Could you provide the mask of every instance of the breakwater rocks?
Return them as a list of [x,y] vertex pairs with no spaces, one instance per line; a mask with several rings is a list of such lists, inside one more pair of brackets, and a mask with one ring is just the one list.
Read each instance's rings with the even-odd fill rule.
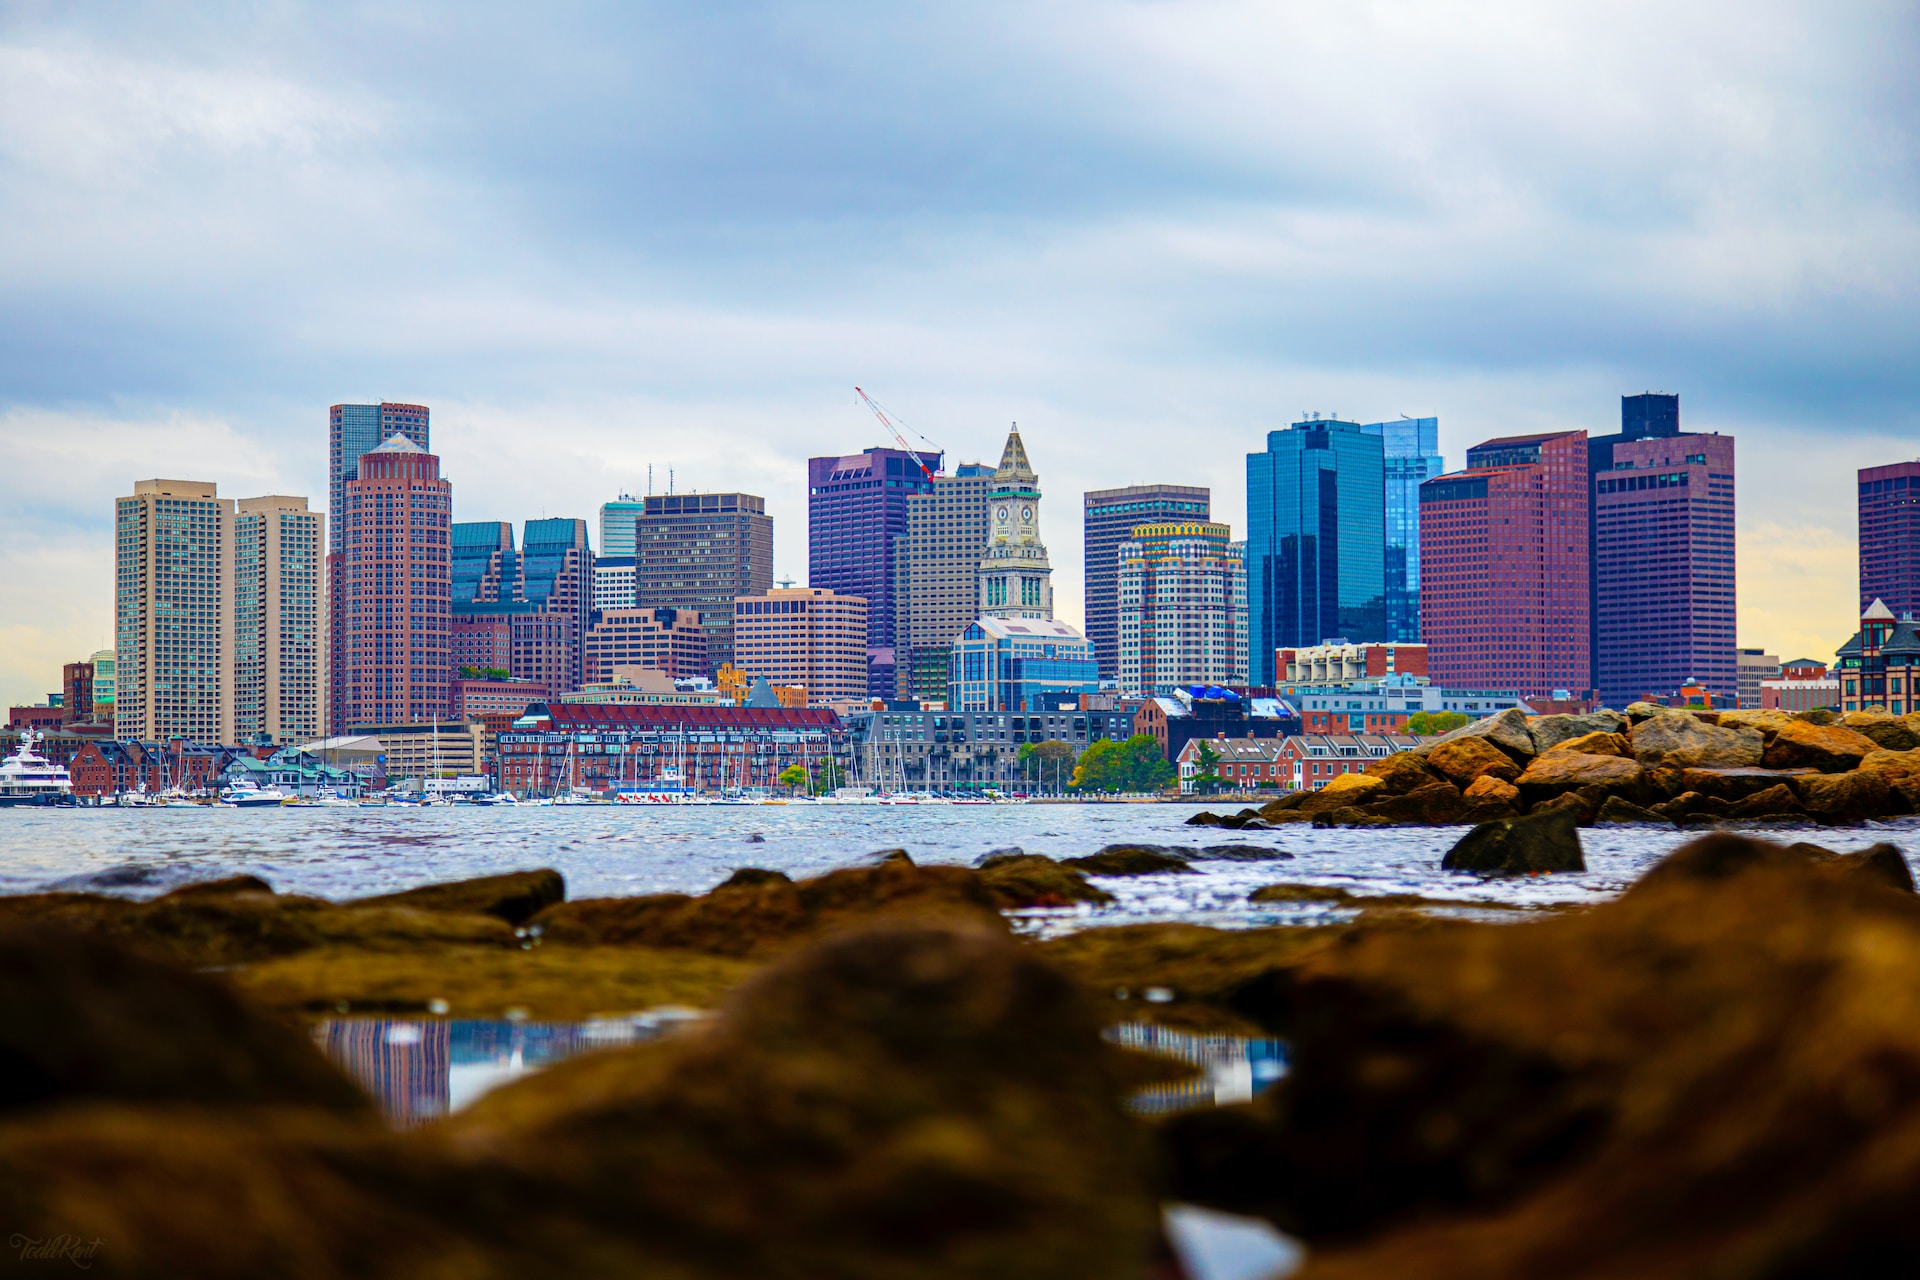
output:
[[1551,809],[1571,813],[1578,826],[1601,824],[1710,827],[1727,823],[1848,825],[1920,812],[1920,715],[1767,711],[1691,712],[1636,702],[1624,713],[1530,716],[1515,708],[1463,728],[1415,750],[1378,759],[1359,773],[1336,776],[1322,790],[1297,792],[1232,814],[1196,813],[1189,824],[1255,830],[1307,822],[1323,826],[1457,825],[1496,822]]
[[[23,1237],[97,1239],[100,1271],[122,1276],[417,1276],[1124,1277],[1165,1276],[1158,1206],[1169,1199],[1266,1217],[1309,1244],[1306,1277],[1789,1277],[1905,1273],[1920,1261],[1920,1001],[1920,906],[1904,857],[1889,844],[1849,853],[1715,832],[1682,846],[1615,902],[1501,923],[1434,918],[1397,899],[1328,927],[1241,929],[1139,924],[1035,941],[1011,935],[999,904],[1099,890],[1068,864],[1005,849],[973,868],[918,866],[896,851],[806,881],[748,867],[708,894],[572,901],[550,871],[341,903],[277,894],[259,880],[195,886],[142,903],[75,893],[0,899],[0,1215]],[[503,1088],[456,1116],[395,1133],[313,1045],[301,1012],[364,1004],[485,1014],[518,1004],[545,1018],[659,1002],[660,993],[716,1012],[662,1041],[584,1054]],[[1286,1039],[1290,1074],[1251,1103],[1146,1122],[1122,1104],[1151,1070],[1101,1040],[1104,1025],[1138,1020]],[[1109,850],[1114,868],[1165,875],[1167,849]],[[1565,808],[1509,819],[1508,840],[1572,823]],[[1247,861],[1278,851],[1226,845],[1204,853]],[[1339,889],[1273,885],[1270,896],[1340,895]]]

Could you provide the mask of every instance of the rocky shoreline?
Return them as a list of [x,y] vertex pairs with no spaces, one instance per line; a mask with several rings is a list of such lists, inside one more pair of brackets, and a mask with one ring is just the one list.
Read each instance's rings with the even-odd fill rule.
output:
[[[531,871],[342,902],[279,894],[252,876],[186,887],[144,902],[77,892],[0,897],[0,1209],[23,1237],[100,1240],[92,1263],[111,1276],[496,1276],[1176,1276],[1160,1209],[1173,1201],[1266,1218],[1309,1245],[1306,1277],[1885,1275],[1920,1255],[1910,1204],[1920,1189],[1920,905],[1903,856],[1887,844],[1851,854],[1714,832],[1680,848],[1614,902],[1489,922],[1442,918],[1418,895],[1357,899],[1336,888],[1273,883],[1254,895],[1354,908],[1324,927],[1232,929],[1146,924],[1084,930],[1047,941],[1015,935],[1007,911],[1103,901],[1100,877],[1182,874],[1187,860],[1164,847],[1120,845],[1064,862],[1005,849],[971,867],[921,866],[893,850],[807,880],[747,867],[706,894],[570,900],[557,872]],[[577,1018],[668,1003],[715,1012],[660,1042],[590,1052],[499,1090],[461,1114],[398,1133],[313,1045],[305,1021],[345,1013]],[[1123,1106],[1130,1090],[1187,1069],[1105,1043],[1102,1029],[1126,1021],[1285,1039],[1291,1073],[1252,1103],[1144,1120]],[[1493,751],[1516,767],[1507,726],[1456,738],[1353,789],[1368,807],[1408,798]],[[1577,837],[1577,788],[1485,814],[1483,846]],[[1656,769],[1761,768],[1784,735],[1738,724],[1764,743],[1756,765],[1643,764],[1629,755],[1565,752]],[[1694,732],[1647,717],[1600,733],[1642,745]],[[1527,766],[1446,783],[1463,804],[1482,777],[1517,785],[1561,744],[1537,746]],[[1223,843],[1204,857],[1286,866],[1285,852]]]

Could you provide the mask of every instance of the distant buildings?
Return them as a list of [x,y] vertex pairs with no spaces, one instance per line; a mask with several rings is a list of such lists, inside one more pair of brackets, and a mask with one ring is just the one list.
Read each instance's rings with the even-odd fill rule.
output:
[[1436,686],[1417,676],[1401,675],[1375,677],[1327,685],[1289,684],[1282,691],[1297,710],[1304,730],[1310,733],[1405,733],[1412,715],[1458,713],[1476,720],[1514,707],[1532,713],[1533,707],[1511,690]]
[[734,601],[734,662],[741,670],[779,685],[805,687],[809,705],[867,702],[870,641],[869,602],[819,587],[774,589],[764,594],[740,597]]
[[1040,534],[1040,488],[1016,426],[1009,434],[999,464],[989,482],[986,498],[989,513],[987,543],[978,562],[978,610],[984,617],[1052,619],[1053,607],[1050,561]]
[[1085,634],[1092,647],[1102,681],[1119,679],[1119,548],[1140,525],[1208,521],[1210,514],[1210,490],[1206,487],[1151,484],[1087,492],[1083,495],[1084,599]]
[[707,633],[696,610],[662,607],[656,608],[603,609],[597,613],[586,642],[586,685],[608,684],[623,668],[657,669],[670,679],[705,675],[707,654]]
[[94,719],[94,692],[95,668],[91,661],[64,664],[62,672],[62,695],[63,723],[84,723]]
[[1344,643],[1280,650],[1276,663],[1276,685],[1341,685],[1356,681],[1378,679],[1395,675],[1425,678],[1429,674],[1427,645],[1414,643],[1385,642],[1364,644]]
[[600,539],[599,558],[632,560],[636,547],[635,532],[638,519],[645,514],[645,501],[622,492],[618,498],[601,506],[599,516]]
[[934,475],[930,491],[908,496],[906,531],[896,544],[895,630],[896,697],[913,700],[947,702],[947,678],[952,642],[979,613],[978,571],[989,528],[987,495],[994,469],[975,463],[961,464],[952,475]]
[[896,543],[908,533],[908,500],[933,492],[933,475],[941,469],[941,454],[932,454],[919,461],[904,450],[874,447],[853,455],[809,458],[809,584],[847,596],[856,596],[868,601],[867,694],[882,698],[894,695],[896,687]]
[[1904,462],[1858,470],[1859,597],[1862,609],[1877,598],[1897,614],[1920,612],[1920,462]]
[[1679,396],[1649,394],[1622,397],[1622,433],[1590,438],[1593,683],[1606,705],[1620,707],[1647,695],[1666,696],[1690,681],[1707,687],[1718,702],[1731,704],[1737,696],[1735,605],[1735,462],[1733,437],[1679,431]]
[[1385,492],[1385,536],[1384,551],[1386,639],[1407,642],[1420,641],[1419,512],[1419,485],[1444,473],[1444,462],[1438,450],[1438,419],[1427,417],[1363,424],[1361,430],[1383,440]]
[[[593,615],[593,561],[585,519],[545,518],[525,522],[521,556],[524,598],[549,620],[564,623],[562,669],[547,677],[548,688],[563,691],[585,683],[584,644]],[[537,678],[529,671],[527,678]]]
[[335,404],[329,410],[328,515],[337,521],[328,549],[330,553],[340,550],[338,515],[342,511],[346,482],[357,477],[359,459],[398,434],[425,452],[430,451],[430,410],[422,405],[383,402],[376,404]]
[[1098,671],[1086,639],[1068,624],[1041,618],[982,616],[957,637],[950,659],[949,689],[953,692],[949,710],[965,712],[1009,713],[1041,710],[1054,700],[1047,695],[1098,693]]
[[1780,659],[1759,649],[1741,648],[1737,654],[1738,709],[1756,709],[1762,706],[1762,685],[1764,681],[1779,678],[1781,671]]
[[1863,612],[1859,630],[1839,651],[1834,673],[1839,682],[1840,710],[1845,713],[1881,707],[1896,716],[1920,709],[1913,680],[1920,677],[1920,626],[1911,612],[1897,619],[1884,602],[1876,598]]
[[845,717],[853,745],[851,781],[887,789],[965,790],[1035,788],[1043,781],[1049,791],[1072,778],[1037,778],[1020,759],[1021,746],[1053,741],[1066,745],[1077,756],[1096,741],[1122,742],[1133,733],[1132,713],[1121,709],[1080,709],[1075,699],[1064,698],[1031,708],[1024,714],[943,712],[897,706],[879,711],[855,712]]
[[630,556],[614,558],[597,555],[594,562],[593,608],[597,610],[635,608],[639,606],[636,561]]
[[439,458],[398,433],[359,459],[355,476],[346,481],[340,509],[334,515],[337,552],[331,576],[336,587],[330,612],[330,730],[342,731],[359,726],[423,721],[446,712],[451,662],[451,485],[439,473]]
[[505,670],[517,679],[535,681],[553,693],[579,687],[586,679],[585,643],[592,616],[593,563],[584,519],[562,518],[528,520],[517,551],[512,526],[504,522],[464,522],[453,526],[452,666],[455,673],[465,668]]
[[1279,648],[1317,645],[1337,637],[1357,642],[1388,639],[1385,606],[1385,469],[1383,440],[1351,422],[1311,419],[1268,434],[1266,451],[1247,456],[1248,530],[1246,561],[1249,609],[1250,681],[1263,687],[1274,684],[1274,655]]
[[1516,690],[1523,698],[1583,689],[1591,671],[1587,550],[1584,536],[1588,522],[1587,440],[1583,431],[1495,439],[1468,450],[1466,470],[1430,480],[1420,486],[1422,622],[1431,679],[1446,687]]
[[219,497],[212,482],[155,479],[135,482],[133,495],[117,499],[115,507],[115,637],[116,665],[115,736],[122,739],[161,740],[176,737],[202,743],[233,743],[233,502]]
[[312,741],[322,736],[326,703],[325,514],[310,511],[305,497],[270,496],[238,500],[233,521],[233,742],[250,744],[263,740],[282,745]]
[[1229,526],[1198,521],[1141,524],[1117,549],[1119,690],[1128,697],[1164,694],[1181,685],[1244,685],[1246,681],[1246,594],[1242,544],[1232,542]]
[[732,631],[734,599],[769,590],[773,584],[773,525],[761,497],[743,493],[719,493],[648,495],[636,526],[636,607],[668,607],[697,610],[708,635],[708,674],[734,659]]
[[1841,708],[1840,681],[1824,662],[1814,659],[1796,659],[1783,663],[1779,677],[1761,681],[1761,708],[1793,712]]
[[845,769],[850,757],[847,732],[833,711],[821,708],[762,708],[667,704],[553,702],[537,706],[499,737],[502,787],[523,794],[551,794],[575,789],[605,791],[651,788],[713,790],[731,787],[774,787],[783,769],[798,763],[814,775],[829,758]]

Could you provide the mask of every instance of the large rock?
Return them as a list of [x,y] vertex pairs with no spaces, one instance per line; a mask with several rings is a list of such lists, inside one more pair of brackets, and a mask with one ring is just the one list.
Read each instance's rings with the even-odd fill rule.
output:
[[1797,793],[1787,783],[1779,783],[1760,791],[1751,793],[1732,803],[1726,814],[1728,820],[1741,821],[1768,819],[1805,819],[1807,812]]
[[1468,738],[1483,738],[1507,753],[1517,762],[1523,764],[1536,753],[1529,727],[1529,717],[1526,712],[1516,707],[1473,722],[1442,736],[1423,750],[1429,754],[1440,745]]
[[1387,794],[1403,794],[1428,785],[1436,780],[1437,775],[1429,770],[1423,755],[1411,752],[1395,752],[1369,763],[1363,771],[1365,775],[1378,778],[1383,782]]
[[1536,757],[1515,783],[1529,804],[1593,786],[1635,797],[1641,792],[1645,769],[1632,759],[1560,749]]
[[1563,740],[1552,750],[1585,754],[1631,758],[1633,754],[1631,740],[1627,734],[1618,732],[1595,732]]
[[400,892],[355,900],[352,905],[363,907],[393,906],[440,912],[490,915],[518,926],[546,907],[565,900],[565,882],[560,872],[552,869],[537,869],[424,886]]
[[1456,825],[1472,820],[1475,805],[1464,798],[1460,790],[1443,781],[1433,780],[1427,785],[1399,795],[1392,795],[1361,805],[1349,806],[1316,816],[1315,825]]
[[1869,739],[1882,749],[1894,751],[1910,751],[1920,746],[1920,726],[1916,726],[1911,716],[1896,717],[1884,712],[1858,712],[1843,715],[1842,725]]
[[1479,824],[1459,840],[1442,859],[1443,870],[1514,874],[1544,871],[1585,871],[1574,814],[1561,811]]
[[1793,787],[1806,809],[1826,824],[1854,824],[1875,818],[1890,816],[1902,807],[1882,776],[1872,772],[1857,771],[1852,773],[1814,774],[1795,779]]
[[1721,727],[1751,728],[1759,731],[1769,740],[1784,725],[1794,721],[1792,713],[1774,709],[1740,709],[1720,713],[1719,723]]
[[1089,882],[1081,870],[1065,866],[1048,857],[1016,851],[989,854],[976,863],[980,878],[998,906],[1005,910],[1059,907],[1083,902],[1099,905],[1114,902],[1113,896]]
[[1859,766],[1860,771],[1872,773],[1880,777],[1894,793],[1898,795],[1909,810],[1920,812],[1920,752],[1903,752],[1876,750],[1863,758]]
[[1593,825],[1599,826],[1616,825],[1636,825],[1655,826],[1671,828],[1674,824],[1671,820],[1618,796],[1609,796],[1601,805],[1593,820]]
[[1521,803],[1519,789],[1512,783],[1494,775],[1483,775],[1464,790],[1464,798],[1472,803],[1491,802],[1516,807]]
[[1164,846],[1133,844],[1114,844],[1103,848],[1095,854],[1065,859],[1061,864],[1088,874],[1111,876],[1126,876],[1167,873],[1193,874],[1194,870],[1184,856]]
[[1694,715],[1670,709],[1637,722],[1630,733],[1634,757],[1649,768],[1655,766],[1724,768],[1760,765],[1766,748],[1762,733],[1751,728],[1710,725]]
[[1838,773],[1853,770],[1869,754],[1879,749],[1872,740],[1840,725],[1820,725],[1797,719],[1781,727],[1766,747],[1763,763],[1770,768],[1810,767],[1825,773]]
[[1814,771],[1803,769],[1782,770],[1758,768],[1709,769],[1689,768],[1680,772],[1676,794],[1686,791],[1694,791],[1732,801],[1736,801],[1783,784],[1791,784],[1795,778]]
[[1612,710],[1602,709],[1590,713],[1542,715],[1531,719],[1527,727],[1537,753],[1543,753],[1571,740],[1596,733],[1613,734],[1625,733],[1629,726],[1626,716]]
[[1489,775],[1511,781],[1519,776],[1520,770],[1511,756],[1484,737],[1467,737],[1438,743],[1426,757],[1427,767],[1460,789],[1466,787],[1482,776]]

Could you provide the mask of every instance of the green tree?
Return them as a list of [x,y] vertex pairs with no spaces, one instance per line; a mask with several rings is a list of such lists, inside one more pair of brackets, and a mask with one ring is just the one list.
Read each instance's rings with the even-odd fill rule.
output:
[[1158,791],[1172,784],[1176,775],[1174,768],[1166,759],[1155,739],[1149,735],[1138,734],[1121,743],[1102,740],[1091,744],[1081,756],[1079,766],[1074,775],[1073,788],[1084,792],[1108,794]]
[[845,771],[836,759],[824,756],[814,767],[814,786],[816,794],[827,794],[846,784]]
[[787,766],[778,776],[778,782],[791,790],[796,791],[808,785],[810,779],[807,769],[802,765],[797,763]]
[[1070,744],[1057,740],[1049,740],[1039,743],[1022,744],[1017,753],[1017,761],[1022,779],[1026,781],[1031,789],[1044,790],[1063,790],[1070,784],[1075,772],[1075,756]]
[[1192,780],[1195,790],[1202,794],[1211,794],[1218,790],[1223,783],[1216,769],[1220,759],[1218,752],[1208,742],[1202,739],[1197,746],[1195,756],[1196,771]]
[[1470,717],[1461,712],[1417,712],[1410,716],[1406,732],[1418,736],[1433,736],[1443,734],[1464,726],[1470,722]]

